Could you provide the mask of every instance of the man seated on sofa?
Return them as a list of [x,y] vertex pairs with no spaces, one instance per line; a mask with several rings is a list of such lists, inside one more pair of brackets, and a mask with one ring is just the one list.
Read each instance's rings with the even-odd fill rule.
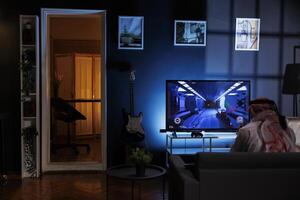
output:
[[250,102],[249,111],[252,119],[248,124],[238,130],[236,139],[231,149],[231,152],[292,152],[296,151],[296,147],[295,142],[296,142],[295,135],[292,129],[288,127],[284,116],[280,115],[277,109],[275,102],[266,98],[260,98]]

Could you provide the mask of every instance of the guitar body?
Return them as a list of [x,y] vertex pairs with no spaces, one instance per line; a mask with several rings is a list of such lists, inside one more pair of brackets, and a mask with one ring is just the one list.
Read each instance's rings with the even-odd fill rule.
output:
[[134,116],[129,113],[124,110],[126,109],[122,109],[122,111],[124,122],[122,133],[123,133],[122,137],[125,142],[126,140],[126,143],[133,144],[141,142],[144,140],[145,136],[144,130],[141,124],[143,115],[140,112],[138,116]]
[[130,103],[130,110],[129,114],[123,107],[122,112],[124,123],[122,133],[122,139],[128,144],[132,145],[137,146],[137,144],[143,141],[145,137],[145,133],[143,128],[142,125],[142,121],[143,115],[141,112],[137,115],[134,114],[134,108],[133,87],[133,82],[135,79],[135,75],[133,70],[129,74],[129,83]]

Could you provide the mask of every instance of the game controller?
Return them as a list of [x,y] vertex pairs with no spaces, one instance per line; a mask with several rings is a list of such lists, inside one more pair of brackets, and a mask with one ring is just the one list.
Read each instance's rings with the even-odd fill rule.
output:
[[192,132],[191,135],[192,138],[202,138],[203,136],[202,132]]

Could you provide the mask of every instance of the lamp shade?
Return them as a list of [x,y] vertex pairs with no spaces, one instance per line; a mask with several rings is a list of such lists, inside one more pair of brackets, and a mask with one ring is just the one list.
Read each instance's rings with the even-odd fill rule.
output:
[[300,64],[287,64],[285,71],[283,83],[283,87],[282,92],[284,94],[300,94]]

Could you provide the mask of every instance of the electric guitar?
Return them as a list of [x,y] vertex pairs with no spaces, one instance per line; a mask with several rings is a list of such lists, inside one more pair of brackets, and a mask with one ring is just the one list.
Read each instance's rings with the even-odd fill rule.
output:
[[134,106],[134,98],[133,87],[135,79],[135,72],[136,71],[132,70],[129,73],[129,90],[130,110],[129,114],[125,109],[122,109],[123,116],[124,120],[124,126],[123,131],[124,129],[126,139],[130,142],[139,142],[143,140],[145,136],[145,133],[141,123],[142,121],[143,115],[141,112],[137,115],[135,115]]

